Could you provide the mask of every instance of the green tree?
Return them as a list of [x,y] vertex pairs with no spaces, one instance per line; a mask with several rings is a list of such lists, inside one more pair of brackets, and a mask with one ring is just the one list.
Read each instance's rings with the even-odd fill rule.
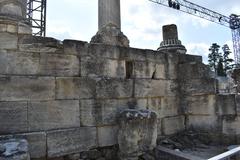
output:
[[222,48],[223,52],[223,58],[224,72],[227,73],[227,71],[233,68],[233,64],[232,63],[234,60],[230,58],[229,59],[229,55],[233,52],[231,52],[229,47],[226,43]]
[[220,76],[226,76],[226,73],[224,69],[223,60],[221,57],[218,62],[217,69],[217,75]]
[[222,57],[221,53],[219,53],[220,46],[216,43],[213,43],[211,47],[209,49],[210,52],[208,56],[208,60],[210,68],[215,72],[216,75],[217,73],[217,69],[218,63],[221,57]]

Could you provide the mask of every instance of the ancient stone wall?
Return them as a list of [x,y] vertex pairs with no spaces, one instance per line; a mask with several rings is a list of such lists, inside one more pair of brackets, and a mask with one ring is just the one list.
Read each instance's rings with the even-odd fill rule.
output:
[[3,32],[0,37],[0,63],[0,136],[2,140],[11,137],[26,138],[29,144],[31,158],[52,158],[87,151],[91,149],[118,145],[117,138],[118,126],[116,120],[117,113],[124,109],[149,109],[156,112],[158,116],[158,136],[166,136],[189,129],[201,130],[222,133],[235,136],[240,134],[239,126],[239,96],[231,95],[215,95],[215,79],[209,77],[209,70],[202,62],[201,57],[190,55],[122,47],[100,44],[90,44],[86,42],[70,40],[58,41],[52,38],[37,37]]
[[[6,44],[1,46],[0,55],[0,102],[0,132],[2,139],[14,135],[17,137],[26,138],[29,142],[31,158],[56,157],[88,150],[92,148],[111,146],[117,144],[117,135],[118,127],[116,121],[116,115],[120,110],[128,108],[150,109],[158,112],[158,125],[159,135],[172,134],[185,129],[184,122],[184,116],[180,114],[178,106],[179,100],[177,96],[179,91],[176,74],[176,70],[179,59],[177,55],[161,53],[155,51],[130,48],[119,47],[107,45],[89,44],[85,42],[68,40],[61,42],[51,38],[44,38],[25,35],[19,35],[11,33],[3,33],[4,39],[0,41]],[[180,124],[169,130],[168,126],[176,123]]]

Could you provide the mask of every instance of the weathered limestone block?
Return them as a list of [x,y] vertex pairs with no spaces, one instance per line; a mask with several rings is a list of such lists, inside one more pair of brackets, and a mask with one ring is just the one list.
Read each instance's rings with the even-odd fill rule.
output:
[[116,120],[117,114],[120,111],[125,109],[132,108],[145,109],[147,105],[147,100],[145,99],[110,99],[108,100],[81,100],[80,103],[80,118],[81,126],[96,126],[115,125],[117,124]]
[[97,98],[128,98],[132,97],[133,93],[133,80],[117,79],[111,79],[103,78],[97,82],[97,86],[96,90],[97,94]]
[[165,77],[165,69],[163,64],[160,64],[149,62],[146,61],[146,62],[135,61],[133,64],[134,69],[133,70],[133,77],[137,78],[141,78],[158,79],[164,79]]
[[29,149],[30,157],[34,159],[36,158],[36,159],[40,158],[39,159],[43,158],[43,160],[46,156],[46,149],[47,151],[46,144],[46,133],[42,132],[35,132],[33,133],[28,133],[12,135],[4,135],[0,136],[0,140],[13,139],[26,139],[29,145],[28,144]]
[[140,79],[136,79],[135,82],[135,89],[134,94],[135,92],[135,97],[157,97],[170,96],[174,96],[177,94],[178,90],[178,85],[175,81],[169,80],[152,80]]
[[120,56],[120,51],[122,47],[115,46],[111,45],[103,44],[89,44],[88,46],[88,50],[87,55],[95,58],[107,58],[112,59],[119,60]]
[[175,134],[184,130],[185,130],[185,117],[183,116],[175,116],[177,117],[173,117],[163,118],[162,121],[162,133],[165,135],[170,135]]
[[217,110],[216,97],[215,95],[201,95],[199,96],[190,96],[186,97],[186,101],[187,101],[185,105],[185,110],[187,114],[198,115],[215,115]]
[[0,74],[19,75],[34,75],[38,74],[39,70],[39,61],[40,59],[39,54],[35,53],[31,53],[15,52],[14,51],[8,52],[4,51],[0,51]]
[[87,42],[83,41],[71,40],[67,39],[63,41],[63,44],[64,54],[73,55],[87,55],[88,53],[88,46],[89,44]]
[[156,148],[157,132],[157,117],[156,113],[148,110],[125,110],[121,112],[120,112],[118,117],[119,129],[118,135],[119,151],[119,157],[121,160],[134,159],[138,159],[136,158],[148,150],[152,150],[155,146]]
[[186,125],[187,123],[187,129],[189,129],[199,131],[221,131],[221,125],[222,121],[219,117],[211,115],[210,116],[198,115],[191,115],[187,116]]
[[45,158],[46,156],[46,152],[47,148],[46,143],[46,133],[42,132],[36,132],[32,133],[28,133],[20,135],[17,135],[17,137],[22,137],[28,141],[29,145],[29,149],[30,157],[33,158]]
[[62,42],[56,39],[48,37],[44,37],[28,35],[22,35],[24,36],[19,36],[18,46],[20,51],[26,52],[49,53],[56,53],[63,54],[63,47]]
[[69,55],[51,54],[40,54],[40,71],[39,71],[41,75],[45,75],[60,76],[78,76],[80,72],[80,66],[78,57],[73,55]]
[[30,157],[28,151],[28,142],[26,140],[22,139],[10,139],[8,140],[4,140],[0,141],[0,147],[2,148],[3,152],[0,151],[0,159],[3,160],[30,160]]
[[0,134],[5,134],[21,132],[25,132],[28,130],[27,113],[27,102],[0,102]]
[[240,95],[235,95],[235,96],[236,110],[238,115],[240,115]]
[[164,97],[160,98],[149,98],[148,101],[148,107],[149,109],[154,111],[158,114],[158,118],[162,118],[172,116],[177,116],[179,113],[179,101],[178,97]]
[[220,115],[237,115],[237,110],[235,100],[235,95],[233,94],[229,94],[231,95],[217,95],[217,113]]
[[4,33],[0,33],[0,49],[17,49],[18,45],[18,38],[16,34]]
[[101,147],[112,146],[118,144],[117,138],[118,132],[118,126],[105,126],[101,127],[97,127],[97,134],[98,138],[97,136],[98,146]]
[[191,80],[187,80],[183,82],[181,82],[181,90],[183,94],[188,95],[199,95],[210,94],[214,94],[216,93],[215,88],[216,84],[216,80],[214,79],[193,79]]
[[51,77],[23,77],[13,76],[9,77],[5,76],[1,76],[0,79],[0,91],[1,89],[0,96],[0,101],[9,101],[38,100],[51,100],[55,98],[55,79]]
[[210,71],[211,73],[209,66],[206,65],[202,63],[196,62],[191,62],[189,63],[179,64],[178,72],[179,78],[186,79],[193,79],[206,78],[210,77]]
[[230,135],[240,135],[240,118],[239,116],[235,118],[227,119],[227,118],[223,120],[223,131],[221,131],[225,134]]
[[166,78],[169,79],[177,79],[178,77],[178,71],[179,65],[178,67],[179,61],[179,54],[175,53],[167,53],[169,52],[165,53],[166,65]]
[[95,57],[93,58],[89,56],[83,56],[85,57],[81,57],[81,76],[96,77],[106,77],[121,78],[125,78],[126,74],[125,67],[125,61],[121,60],[116,60],[106,59]]
[[78,99],[93,98],[95,97],[96,89],[96,81],[93,79],[88,78],[72,77],[67,78],[65,77],[61,77],[56,79],[56,99]]
[[84,151],[86,151],[97,146],[96,139],[96,128],[94,127],[80,127],[82,128],[64,130],[52,131],[47,133],[47,138],[48,156],[49,158],[58,157],[74,153],[78,153]]
[[202,63],[202,56],[194,55],[184,54],[180,54],[178,55],[179,59],[179,63],[183,64],[184,63],[194,62],[195,63]]
[[60,101],[56,101],[36,102],[29,102],[28,112],[28,116],[29,130],[32,131],[47,130],[63,128],[80,127],[79,110],[79,101],[75,100],[64,100]]

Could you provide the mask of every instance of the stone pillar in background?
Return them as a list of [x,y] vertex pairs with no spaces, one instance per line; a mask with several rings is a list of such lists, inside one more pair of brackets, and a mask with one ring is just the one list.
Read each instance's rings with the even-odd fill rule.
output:
[[159,46],[158,51],[164,51],[168,52],[175,53],[185,54],[187,50],[186,50],[185,46],[183,46],[181,42],[178,38],[178,33],[177,26],[173,24],[169,25],[167,25],[163,26],[162,33],[163,31],[163,40],[160,44],[160,48]]
[[27,0],[0,0],[0,32],[5,32],[23,34],[31,34],[31,29],[30,25],[27,21],[26,16]]
[[120,0],[98,0],[98,31],[96,35],[91,39],[91,43],[100,43],[114,45],[120,46],[129,47],[129,41],[127,37],[121,32],[121,23],[120,4]]

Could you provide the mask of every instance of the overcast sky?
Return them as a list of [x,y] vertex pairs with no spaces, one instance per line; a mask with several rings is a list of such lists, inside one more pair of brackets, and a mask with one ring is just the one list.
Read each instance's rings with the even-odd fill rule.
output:
[[[121,10],[122,30],[127,37],[129,38],[131,47],[152,49],[156,50],[162,40],[162,26],[168,24],[175,24],[178,26],[179,38],[186,47],[188,51],[188,54],[193,54],[202,55],[205,62],[207,61],[208,49],[212,43],[217,43],[221,46],[226,43],[232,46],[231,41],[231,32],[229,28],[183,13],[160,5],[155,4],[147,0],[121,0]],[[97,30],[97,4],[98,4],[97,0],[48,0],[47,9],[47,36],[56,38],[61,40],[66,39],[74,39],[89,42],[92,36],[96,34]],[[192,2],[228,16],[233,13],[240,15],[240,0],[188,0]]]

